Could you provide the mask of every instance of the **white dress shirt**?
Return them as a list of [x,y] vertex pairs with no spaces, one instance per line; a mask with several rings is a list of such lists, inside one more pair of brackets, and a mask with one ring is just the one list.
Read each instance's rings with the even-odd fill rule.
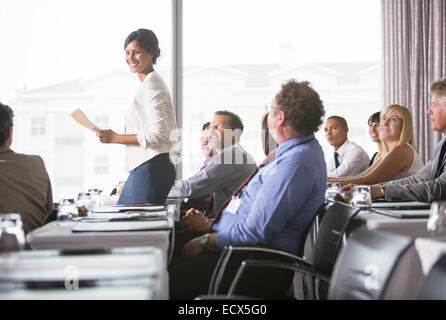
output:
[[159,154],[169,152],[174,144],[177,140],[177,129],[175,113],[167,86],[164,81],[156,71],[152,71],[145,78],[137,92],[133,101],[126,119],[126,134],[137,134],[137,139],[140,146],[132,145],[126,145],[128,170],[130,171]]
[[368,154],[358,145],[348,140],[346,140],[344,144],[336,151],[338,154],[339,167],[336,168],[334,156],[334,152],[330,153],[325,156],[327,165],[327,177],[340,177],[353,176],[357,175],[361,173],[367,169],[370,161]]

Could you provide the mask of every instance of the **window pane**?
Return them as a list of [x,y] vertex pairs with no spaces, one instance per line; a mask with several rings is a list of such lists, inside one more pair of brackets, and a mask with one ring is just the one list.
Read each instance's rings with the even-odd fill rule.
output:
[[[55,202],[64,197],[74,197],[92,187],[110,191],[117,182],[126,178],[125,146],[100,144],[95,134],[77,124],[69,115],[77,108],[82,109],[92,121],[98,120],[98,125],[123,134],[125,117],[136,90],[140,83],[136,75],[131,73],[125,61],[123,44],[129,33],[139,28],[152,29],[159,38],[161,55],[155,68],[170,86],[171,76],[171,1],[143,0],[112,1],[102,0],[89,1],[85,0],[17,0],[0,2],[0,36],[2,40],[0,66],[0,101],[9,105],[15,111],[13,151],[41,155],[51,178]],[[95,156],[103,156],[108,159],[106,164],[95,166]],[[38,114],[41,119],[32,119],[31,113]],[[39,139],[30,139],[31,135],[37,135]],[[95,175],[96,168],[100,175]]]
[[[202,161],[200,149],[201,124],[212,119],[212,115],[216,110],[227,109],[240,115],[246,127],[240,143],[255,157],[258,164],[264,159],[260,141],[261,118],[265,112],[264,104],[270,104],[281,84],[291,78],[310,81],[323,100],[327,117],[335,114],[345,117],[350,127],[349,139],[362,145],[370,155],[376,150],[367,133],[367,119],[373,113],[381,109],[380,70],[381,42],[380,17],[380,1],[374,0],[315,0],[311,1],[279,0],[273,2],[264,0],[226,0],[196,0],[184,2],[184,177],[192,175],[200,168]],[[329,147],[320,128],[317,137],[326,151]],[[197,12],[206,12],[198,17]]]

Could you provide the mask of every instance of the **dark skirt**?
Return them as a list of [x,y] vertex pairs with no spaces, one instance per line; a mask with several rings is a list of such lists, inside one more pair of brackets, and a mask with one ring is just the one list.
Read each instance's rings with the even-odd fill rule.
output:
[[162,153],[145,162],[136,168],[130,171],[130,174],[126,182],[118,201],[118,204],[140,204],[147,203],[160,205],[164,205],[168,194],[175,181],[176,173],[175,168],[170,159],[168,153]]

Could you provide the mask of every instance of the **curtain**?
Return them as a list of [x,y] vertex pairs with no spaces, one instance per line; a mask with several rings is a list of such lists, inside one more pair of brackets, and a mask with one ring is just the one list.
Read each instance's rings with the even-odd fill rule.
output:
[[412,112],[414,123],[416,145],[425,163],[430,160],[435,146],[441,138],[441,134],[432,130],[427,112],[430,105],[431,97],[429,93],[429,86],[431,82],[446,77],[446,0],[381,0],[382,8],[383,62],[383,96],[384,106],[395,103],[407,106]]

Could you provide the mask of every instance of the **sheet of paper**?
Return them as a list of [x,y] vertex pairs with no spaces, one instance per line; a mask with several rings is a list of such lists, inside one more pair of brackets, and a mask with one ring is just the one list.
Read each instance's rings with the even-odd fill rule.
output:
[[139,212],[150,211],[159,211],[164,209],[164,206],[144,206],[146,207],[140,206],[103,206],[105,207],[98,208],[92,211],[92,212],[97,213],[107,213],[135,211],[141,211]]
[[117,223],[118,222],[97,222],[95,223],[81,222],[72,228],[72,232],[106,232],[129,231],[134,231],[157,230],[163,230],[171,228],[167,220],[156,220],[154,221],[125,221]]
[[97,129],[100,130],[100,128],[90,121],[86,116],[80,109],[76,109],[71,115],[78,123],[87,128],[91,130]]
[[138,212],[134,212],[130,214],[126,212],[109,213],[107,212],[91,212],[88,214],[88,218],[84,220],[92,219],[105,220],[124,218],[134,218],[138,217],[143,218],[158,218],[167,217],[167,210],[161,210],[163,211],[144,212],[142,211]]
[[419,202],[415,201],[401,202],[398,201],[394,202],[376,202],[372,203],[372,208],[395,208],[402,209],[409,208],[407,209],[418,208],[430,208],[431,203]]
[[373,211],[381,214],[393,217],[402,218],[428,218],[430,214],[430,209],[413,210],[394,210],[388,209],[390,210],[384,209],[373,209]]

